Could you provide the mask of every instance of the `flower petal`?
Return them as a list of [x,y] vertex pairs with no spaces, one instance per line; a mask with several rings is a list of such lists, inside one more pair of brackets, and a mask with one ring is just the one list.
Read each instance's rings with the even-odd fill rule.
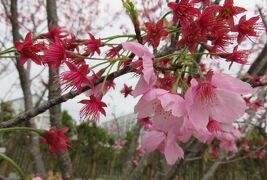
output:
[[165,138],[166,137],[164,133],[162,132],[155,131],[151,131],[144,135],[144,136],[142,140],[142,147],[146,150],[144,151],[151,152],[157,149],[157,148],[162,142]]

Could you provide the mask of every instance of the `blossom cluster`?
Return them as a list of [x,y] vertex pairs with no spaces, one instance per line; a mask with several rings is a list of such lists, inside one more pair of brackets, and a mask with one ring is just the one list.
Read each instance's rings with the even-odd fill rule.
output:
[[[246,102],[242,96],[256,92],[249,84],[221,72],[205,69],[196,58],[197,55],[207,54],[213,57],[224,58],[227,62],[245,64],[250,50],[238,50],[238,46],[246,39],[257,35],[257,29],[261,26],[257,22],[260,18],[257,16],[247,19],[244,14],[236,25],[236,15],[246,12],[245,8],[234,6],[233,0],[225,0],[222,5],[214,5],[208,0],[182,0],[178,2],[168,2],[170,12],[157,22],[146,22],[141,39],[131,35],[115,36],[97,39],[93,34],[89,33],[89,38],[84,40],[78,38],[61,27],[49,27],[49,32],[35,37],[29,32],[23,42],[16,42],[15,47],[20,55],[20,63],[24,64],[28,59],[39,65],[47,65],[52,72],[65,63],[69,70],[60,73],[59,78],[63,91],[71,90],[83,92],[85,87],[91,88],[85,92],[88,98],[79,102],[84,105],[80,112],[81,118],[91,120],[99,120],[101,114],[106,115],[105,109],[107,105],[102,99],[109,89],[115,87],[113,81],[103,77],[109,74],[116,63],[118,70],[127,67],[140,77],[135,89],[125,84],[120,92],[125,96],[141,97],[134,110],[138,116],[139,122],[147,132],[142,139],[142,147],[146,152],[151,152],[157,149],[165,155],[168,164],[173,164],[180,158],[184,158],[184,151],[181,144],[186,143],[193,137],[204,143],[210,144],[216,139],[220,141],[220,147],[233,152],[237,151],[235,141],[241,134],[238,128],[234,126],[234,122],[244,115],[247,106]],[[173,53],[158,57],[151,53],[150,49],[140,43],[141,41],[152,47],[155,53],[160,45],[168,36],[175,40],[175,49]],[[63,143],[64,148],[47,141],[51,146],[50,150],[53,154],[56,149],[64,149],[68,146]],[[112,40],[126,36],[128,40],[118,44],[108,44]],[[102,56],[101,51],[104,46],[109,48],[104,58],[95,57],[95,55]],[[101,60],[97,65],[91,65],[92,60]],[[109,64],[98,71],[96,67]],[[173,17],[170,23],[167,18],[168,14]],[[94,83],[102,78],[101,83]],[[229,48],[234,49],[229,53]],[[61,141],[67,141],[63,137]],[[135,42],[137,38],[139,43]]]

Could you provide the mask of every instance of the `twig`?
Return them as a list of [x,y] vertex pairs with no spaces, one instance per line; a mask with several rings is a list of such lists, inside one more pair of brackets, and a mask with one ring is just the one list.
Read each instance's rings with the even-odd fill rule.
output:
[[[48,109],[58,104],[68,101],[69,99],[73,99],[73,98],[90,89],[90,87],[89,86],[85,86],[81,91],[72,91],[66,94],[52,99],[46,102],[42,103],[39,107],[31,109],[18,115],[18,116],[13,119],[3,122],[0,123],[0,128],[12,127],[13,126],[29,120],[30,119],[36,116],[41,113],[45,112]],[[132,72],[132,69],[129,67],[125,67],[119,71],[112,73],[107,77],[107,80],[112,80],[118,77],[127,73]],[[105,76],[101,78],[96,80],[94,83],[94,85],[96,85],[102,83],[104,80]]]

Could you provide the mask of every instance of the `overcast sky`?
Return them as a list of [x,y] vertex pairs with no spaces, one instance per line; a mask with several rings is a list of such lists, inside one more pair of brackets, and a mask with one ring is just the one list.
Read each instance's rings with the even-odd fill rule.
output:
[[[130,75],[126,75],[115,80],[116,88],[115,90],[111,90],[104,98],[104,100],[108,105],[107,112],[107,116],[100,119],[103,121],[110,119],[114,119],[112,114],[114,114],[118,117],[123,115],[128,114],[133,112],[134,106],[138,100],[131,97],[129,97],[126,99],[118,92],[122,89],[124,82],[134,87],[137,80]],[[11,75],[4,78],[0,79],[2,83],[0,94],[0,98],[5,100],[10,99],[21,97],[21,93],[18,93],[15,86],[11,92],[9,87],[14,83],[19,81],[17,80],[14,75],[10,74]],[[67,109],[75,119],[79,120],[79,111],[82,105],[76,103],[78,102],[86,96],[82,95],[75,98],[63,104],[63,109]],[[267,0],[235,0],[235,5],[241,6],[247,8],[249,12],[248,16],[252,16],[254,13],[256,4],[262,6],[267,5]],[[108,4],[115,9],[122,9],[121,4],[121,0],[111,0],[113,1],[106,0],[102,0],[101,3],[104,8]],[[106,28],[105,30],[99,33],[99,36],[106,36],[111,35],[118,34],[118,29],[112,28]],[[121,19],[116,19],[116,21],[124,21],[130,23],[124,19],[120,20]],[[38,69],[36,72],[40,71]]]

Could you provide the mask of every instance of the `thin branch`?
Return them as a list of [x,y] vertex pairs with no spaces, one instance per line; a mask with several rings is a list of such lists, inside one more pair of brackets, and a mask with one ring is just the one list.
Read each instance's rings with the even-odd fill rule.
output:
[[264,14],[263,13],[261,8],[259,7],[257,7],[261,18],[262,20],[263,26],[264,24],[266,35],[267,33],[267,25]]
[[[39,107],[35,108],[33,108],[23,113],[19,114],[16,118],[3,122],[0,123],[0,128],[12,127],[21,123],[27,121],[32,118],[36,116],[41,113],[45,112],[48,109],[58,104],[68,101],[69,99],[73,99],[73,98],[90,89],[90,87],[89,86],[85,86],[81,91],[72,91],[66,94],[52,99],[46,102],[42,103]],[[125,67],[119,71],[111,73],[112,74],[108,75],[107,80],[112,80],[120,76],[128,73],[134,71],[129,67]],[[94,82],[94,85],[97,85],[103,82],[105,77],[106,76],[104,76]]]

